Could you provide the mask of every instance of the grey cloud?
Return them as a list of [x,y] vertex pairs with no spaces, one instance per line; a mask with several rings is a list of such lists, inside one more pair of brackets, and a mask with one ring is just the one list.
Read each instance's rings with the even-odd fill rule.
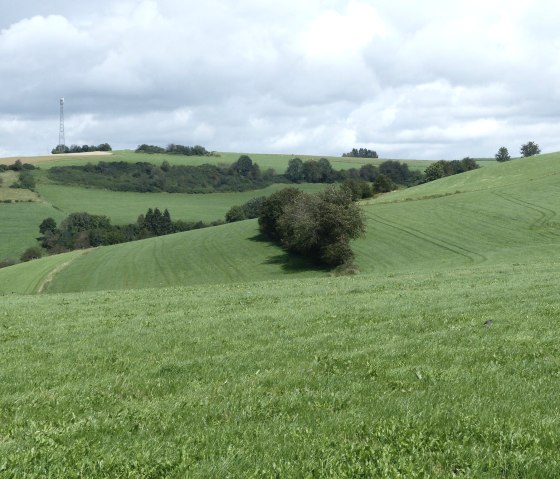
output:
[[[0,94],[0,154],[44,153],[54,146],[58,130],[58,97],[67,97],[67,139],[75,144],[107,141],[117,148],[134,147],[139,143],[201,143],[211,149],[295,153],[340,154],[354,146],[372,147],[385,156],[409,158],[453,158],[465,156],[491,156],[503,143],[513,151],[530,136],[545,149],[560,149],[554,130],[559,118],[556,107],[560,94],[560,59],[557,55],[559,37],[550,13],[559,11],[552,1],[521,2],[514,7],[502,0],[486,5],[480,0],[453,2],[434,0],[420,4],[411,0],[328,0],[291,1],[257,0],[186,2],[178,0],[104,0],[95,3],[58,0],[0,7],[0,74],[4,82]],[[362,26],[357,15],[373,9],[384,26]],[[347,22],[329,30],[313,29],[322,18]],[[367,32],[343,30],[354,23]],[[332,38],[346,41],[339,49],[334,42]]]

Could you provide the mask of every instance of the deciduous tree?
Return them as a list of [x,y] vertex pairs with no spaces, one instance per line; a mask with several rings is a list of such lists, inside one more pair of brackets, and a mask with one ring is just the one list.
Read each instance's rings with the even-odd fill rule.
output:
[[506,147],[500,147],[498,151],[495,156],[495,159],[499,162],[503,162],[511,160],[508,150]]
[[536,155],[541,153],[541,151],[538,145],[532,141],[529,141],[529,142],[521,146],[520,152],[523,157],[528,157]]

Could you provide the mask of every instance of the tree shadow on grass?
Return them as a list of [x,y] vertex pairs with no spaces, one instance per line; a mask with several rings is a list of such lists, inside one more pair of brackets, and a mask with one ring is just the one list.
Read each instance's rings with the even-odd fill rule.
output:
[[[322,272],[327,272],[331,270],[328,267],[310,259],[293,253],[282,252],[282,253],[271,256],[263,264],[280,265],[283,271],[287,273],[299,273],[307,271]],[[262,234],[258,234],[248,239],[252,241],[266,243],[273,245],[274,243],[270,241],[267,237]]]

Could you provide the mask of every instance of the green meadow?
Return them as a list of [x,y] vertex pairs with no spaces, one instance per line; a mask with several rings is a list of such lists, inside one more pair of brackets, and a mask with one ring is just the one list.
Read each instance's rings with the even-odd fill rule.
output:
[[[392,273],[398,271],[440,271],[456,267],[499,264],[524,264],[545,260],[558,249],[560,236],[560,196],[558,192],[559,154],[537,157],[483,168],[416,187],[387,194],[364,203],[363,207],[367,222],[367,235],[355,242],[356,264],[362,273]],[[55,277],[48,291],[59,292],[164,286],[189,286],[204,283],[222,283],[291,277],[294,273],[324,276],[326,271],[286,266],[281,259],[284,255],[280,249],[258,240],[257,222],[253,220],[221,227],[189,232],[95,250],[73,262]],[[9,277],[20,273],[17,266],[0,272],[0,278],[6,286],[0,285],[0,291],[13,291]],[[105,192],[99,197],[143,198],[152,194],[115,193]],[[102,204],[98,211],[109,213],[118,209],[122,200]],[[66,196],[68,203],[74,196],[70,188]],[[94,272],[80,279],[84,271]],[[69,188],[53,187],[55,192]],[[221,195],[197,195],[220,198]],[[36,283],[31,274],[30,281]]]
[[37,200],[37,194],[27,189],[11,188],[11,186],[18,181],[18,173],[14,171],[8,171],[0,173],[0,202],[18,202],[33,201]]
[[[387,159],[352,158],[315,155],[285,154],[261,154],[237,152],[218,152],[216,156],[189,156],[166,154],[156,154],[136,153],[132,150],[117,150],[107,154],[98,155],[68,154],[21,158],[23,162],[34,164],[43,168],[49,168],[55,166],[63,166],[80,165],[102,161],[147,162],[159,165],[164,161],[174,165],[231,164],[239,159],[240,155],[247,154],[264,170],[270,168],[275,169],[277,173],[283,173],[288,166],[289,160],[295,157],[305,160],[327,158],[335,169],[341,169],[358,168],[365,164],[373,164],[378,165]],[[397,160],[406,162],[412,170],[423,170],[434,161],[428,160]],[[9,158],[0,159],[0,163],[9,164],[20,158]]]
[[37,244],[36,238],[40,235],[38,227],[42,220],[48,217],[52,217],[58,221],[62,220],[66,215],[55,209],[51,205],[39,202],[29,202],[8,203],[0,203],[0,260],[7,257],[18,258],[27,248]]
[[[358,274],[342,277],[293,257],[259,237],[256,219],[124,244],[58,255],[0,269],[0,345],[3,361],[0,370],[0,478],[138,477],[143,478],[223,477],[256,478],[382,477],[559,478],[560,394],[560,286],[560,153],[502,163],[488,162],[483,168],[362,202],[368,233],[353,244]],[[73,203],[93,207],[125,222],[143,200],[132,195],[39,184],[40,203],[0,204],[0,214],[5,215],[5,207],[44,207],[61,215]],[[193,211],[224,207],[241,196],[211,200],[215,195],[200,195],[200,202],[180,209],[178,200],[176,219]]]
[[560,366],[558,256],[546,262],[517,266],[461,268],[441,273],[405,273],[316,278],[112,292],[3,297],[0,327],[3,363],[0,373],[0,476],[8,478],[133,477],[151,478],[214,477],[457,477],[490,478],[500,477],[553,478],[560,474],[558,455]]
[[[8,188],[18,177],[14,172],[4,172],[0,177],[7,178],[0,187],[0,260],[7,257],[19,257],[24,250],[36,244],[36,239],[39,235],[38,225],[47,217],[53,217],[57,222],[62,221],[69,213],[85,211],[89,213],[108,216],[114,224],[126,224],[135,222],[140,214],[145,214],[148,208],[168,209],[174,220],[211,222],[224,219],[226,212],[234,205],[240,205],[257,196],[267,196],[286,186],[281,184],[275,184],[263,189],[243,192],[204,194],[184,194],[119,192],[52,184],[44,179],[40,172],[35,172],[39,180],[34,193],[28,190]],[[323,189],[325,185],[315,184],[302,184],[297,187],[307,192],[316,192]]]
[[[81,211],[108,216],[114,224],[125,224],[135,222],[140,214],[145,214],[148,208],[168,209],[174,220],[211,222],[217,220],[223,220],[227,211],[234,205],[240,205],[252,198],[259,196],[267,196],[287,186],[282,184],[275,184],[262,189],[242,192],[199,194],[165,193],[145,193],[123,192],[49,184],[41,184],[36,188],[42,199],[66,214]],[[317,184],[303,184],[297,186],[306,192],[316,192],[323,189],[325,185]]]

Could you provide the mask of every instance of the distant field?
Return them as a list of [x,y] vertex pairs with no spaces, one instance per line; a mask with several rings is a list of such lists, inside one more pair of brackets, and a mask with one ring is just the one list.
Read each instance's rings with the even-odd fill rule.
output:
[[15,188],[10,188],[11,185],[17,182],[19,178],[19,174],[14,171],[8,171],[0,173],[0,202],[9,201],[38,201],[38,195],[30,190]]
[[29,247],[37,244],[35,238],[39,236],[39,225],[44,218],[52,217],[59,222],[66,215],[46,204],[35,202],[30,203],[25,202],[23,203],[0,203],[0,261],[6,257],[18,257]]
[[[224,219],[226,213],[232,205],[241,204],[256,196],[266,196],[286,186],[277,184],[261,190],[236,193],[221,193],[202,195],[155,193],[143,194],[81,188],[39,183],[37,187],[40,197],[36,193],[21,189],[0,188],[0,199],[23,200],[32,199],[34,203],[20,203],[8,204],[0,202],[0,260],[8,256],[18,258],[26,248],[34,245],[39,234],[38,227],[42,220],[51,216],[57,221],[62,221],[69,213],[84,211],[94,214],[107,215],[116,224],[134,223],[140,214],[144,214],[150,208],[168,209],[175,220],[211,222]],[[305,191],[314,192],[322,190],[325,185],[313,184],[297,185]]]
[[560,348],[557,335],[560,318],[559,255],[547,261],[524,266],[511,265],[456,269],[435,274],[431,272],[402,273],[196,287],[78,294],[3,297],[0,324],[2,363],[0,374],[0,477],[103,478],[126,477],[161,478],[260,477],[374,477],[559,478],[558,441],[560,434]]
[[[450,268],[497,264],[522,265],[545,260],[560,251],[560,197],[557,179],[560,175],[559,155],[549,155],[480,169],[417,187],[388,194],[363,204],[368,226],[366,237],[355,242],[356,262],[361,272],[389,274],[399,271],[443,271]],[[210,282],[218,284],[289,277],[281,263],[275,265],[276,258],[281,258],[281,251],[250,239],[258,234],[256,220],[237,224],[96,250],[77,261],[56,276],[49,290],[58,292],[96,289],[135,288],[171,285],[193,285]],[[0,271],[0,281],[10,282],[5,275],[18,274],[15,267],[11,273]],[[309,274],[321,275],[325,272],[309,270]],[[93,272],[81,279],[83,270]]]
[[[208,163],[213,164],[230,164],[237,160],[241,154],[248,154],[262,169],[273,168],[278,173],[283,173],[287,167],[289,160],[297,156],[303,160],[312,159],[328,158],[335,169],[341,169],[358,168],[364,164],[373,164],[377,165],[387,159],[376,159],[350,158],[310,155],[265,154],[220,152],[218,157],[206,156],[201,157],[163,154],[138,154],[131,150],[118,150],[107,156],[57,155],[52,155],[41,157],[35,157],[21,158],[22,161],[38,165],[43,168],[49,168],[55,166],[83,165],[89,162],[94,163],[101,161],[147,162],[159,165],[165,160],[174,165],[199,165]],[[406,162],[412,170],[423,170],[434,161],[428,160],[396,160]],[[0,159],[0,163],[13,163],[17,158]]]
[[[240,205],[252,198],[260,196],[267,196],[288,185],[275,184],[263,189],[243,192],[199,194],[145,193],[121,192],[48,184],[40,184],[37,188],[42,198],[65,213],[84,211],[93,214],[101,214],[109,216],[114,224],[122,224],[135,222],[139,214],[143,214],[150,208],[168,209],[173,220],[197,221],[201,220],[207,222],[224,219],[226,212],[234,205]],[[320,191],[326,187],[321,184],[303,184],[297,186],[305,191],[312,192]]]

